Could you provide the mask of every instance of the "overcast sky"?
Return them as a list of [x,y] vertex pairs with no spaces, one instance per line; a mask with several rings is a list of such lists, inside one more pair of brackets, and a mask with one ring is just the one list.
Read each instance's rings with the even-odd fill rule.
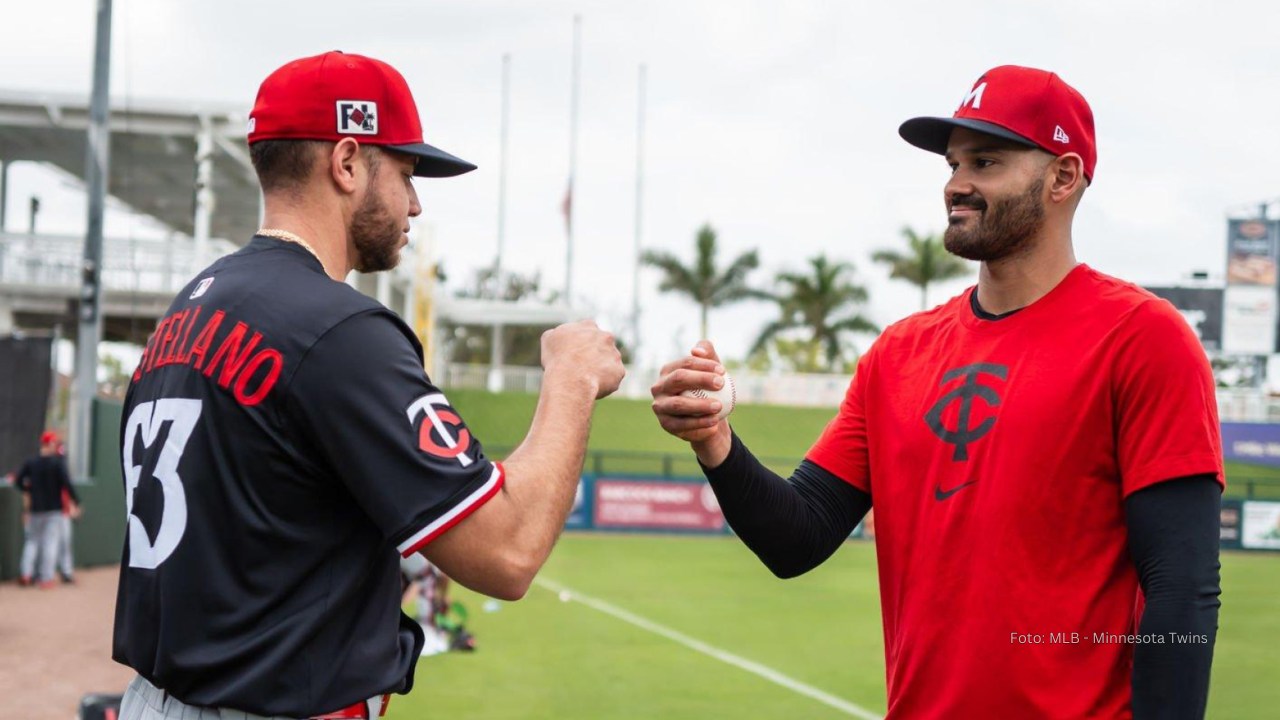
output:
[[[643,244],[690,256],[697,226],[712,222],[728,257],[756,247],[763,258],[756,284],[821,252],[853,262],[872,293],[868,314],[883,325],[918,309],[918,292],[869,262],[873,249],[899,246],[902,225],[937,233],[946,225],[941,192],[948,171],[943,160],[901,142],[896,127],[912,115],[949,115],[982,71],[1006,62],[1052,69],[1084,94],[1096,115],[1099,157],[1095,180],[1076,218],[1077,257],[1105,272],[1143,283],[1172,283],[1199,269],[1222,275],[1226,218],[1280,197],[1280,45],[1269,32],[1280,24],[1280,3],[1267,2],[1004,1],[944,2],[606,2],[516,1],[401,2],[116,0],[110,90],[119,98],[228,102],[249,108],[261,79],[289,59],[333,49],[376,56],[403,71],[417,97],[428,141],[476,163],[481,169],[456,179],[418,181],[426,215],[451,277],[461,279],[492,259],[496,248],[501,56],[513,56],[506,266],[525,273],[540,268],[548,286],[563,286],[564,231],[559,208],[568,175],[572,16],[583,17],[575,288],[607,324],[620,328],[631,304],[638,65],[648,66],[648,115]],[[95,3],[88,0],[45,0],[7,5],[0,54],[0,89],[89,93]],[[661,360],[685,351],[697,337],[697,310],[685,301],[655,293],[659,275],[648,269],[642,275],[644,360]],[[29,169],[11,174],[10,225],[22,227],[30,194],[46,200],[41,228],[79,231],[84,225],[84,197]],[[750,304],[712,313],[711,335],[729,356],[741,355],[773,310]],[[973,280],[931,292],[939,303]],[[108,232],[129,232],[137,222],[115,220]]]

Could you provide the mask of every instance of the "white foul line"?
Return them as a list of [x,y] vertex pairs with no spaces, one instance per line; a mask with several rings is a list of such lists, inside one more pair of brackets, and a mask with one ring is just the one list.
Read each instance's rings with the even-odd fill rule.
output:
[[789,677],[770,668],[720,649],[649,620],[606,602],[580,593],[552,580],[539,577],[533,581],[547,590],[557,593],[568,592],[571,599],[601,612],[668,639],[694,650],[756,675],[787,689],[815,700],[851,716],[867,720],[882,720],[882,717],[864,708]]

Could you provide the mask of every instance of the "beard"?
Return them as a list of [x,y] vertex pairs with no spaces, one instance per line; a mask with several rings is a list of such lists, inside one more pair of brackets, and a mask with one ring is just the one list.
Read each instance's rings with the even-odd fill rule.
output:
[[970,219],[971,227],[953,223],[949,225],[944,234],[944,248],[960,258],[982,262],[990,262],[1006,258],[1025,250],[1044,224],[1044,206],[1040,196],[1043,189],[1043,179],[1038,179],[1022,194],[996,200],[989,205],[981,196],[974,194],[953,198],[951,207],[969,207],[979,211],[978,215]]
[[350,231],[353,243],[357,253],[355,269],[364,273],[368,273],[389,270],[397,266],[400,260],[401,222],[391,214],[377,198],[375,193],[370,192],[353,216]]

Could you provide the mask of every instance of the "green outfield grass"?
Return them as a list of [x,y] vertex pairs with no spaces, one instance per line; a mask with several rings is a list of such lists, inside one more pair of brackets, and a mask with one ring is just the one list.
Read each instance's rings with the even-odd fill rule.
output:
[[[706,718],[846,718],[850,715],[574,600],[562,602],[555,592],[536,585],[524,601],[500,604],[498,612],[483,612],[484,599],[461,589],[454,594],[468,606],[479,649],[474,654],[456,653],[426,658],[419,663],[415,691],[393,701],[389,718],[512,718],[702,720]],[[734,538],[580,534],[563,537],[542,576],[877,713],[884,712],[884,668],[874,546],[851,541],[819,569],[789,582],[776,580]],[[1280,557],[1232,553],[1223,557],[1224,606],[1215,662],[1209,718],[1231,719],[1272,718],[1280,704],[1275,648],[1280,647],[1280,616],[1276,612],[1276,596],[1280,589]]]
[[[884,712],[884,668],[874,548],[870,543],[850,542],[818,570],[788,582],[774,579],[736,539],[725,537],[578,534],[563,538],[541,576],[871,711]],[[460,588],[455,595],[467,604],[480,650],[474,654],[454,653],[421,660],[415,692],[392,703],[392,718],[663,718],[849,718],[848,714],[577,601],[562,602],[554,591],[536,585],[523,602],[499,604],[497,612],[484,612],[485,599]],[[1280,647],[1280,555],[1229,553],[1223,555],[1223,598],[1209,718],[1274,718],[1280,705],[1276,648]],[[595,411],[588,464],[603,462],[605,472],[700,474],[685,445],[661,432],[645,400],[607,399]],[[742,406],[732,416],[735,428],[777,471],[789,472],[834,414],[834,409]],[[524,436],[537,396],[454,390],[448,394],[477,436],[500,457]],[[1280,469],[1228,463],[1229,495],[1243,495],[1248,480],[1257,480],[1255,496],[1280,497]]]
[[[835,413],[835,408],[806,408],[758,405],[741,405],[733,412],[732,423],[739,433],[752,438],[753,448],[759,455],[801,457]],[[661,431],[653,414],[648,400],[609,398],[599,403],[594,414],[590,449],[660,452],[687,452],[687,445]],[[480,391],[458,389],[448,391],[450,400],[484,443],[510,447],[519,442],[526,431],[536,405],[537,395],[509,393],[493,394]]]
[[1226,497],[1251,497],[1257,499],[1280,500],[1280,468],[1235,462],[1225,462],[1225,468],[1228,483],[1225,493]]
[[1280,672],[1280,553],[1249,553],[1236,551],[1222,554],[1222,602],[1210,700],[1209,718],[1272,718],[1280,716],[1280,685],[1276,681]]
[[[611,473],[661,474],[665,460],[676,474],[701,475],[686,444],[668,435],[659,427],[648,401],[609,398],[599,403],[594,413],[589,451],[602,453],[603,471]],[[779,406],[742,405],[732,415],[733,428],[749,443],[754,453],[777,471],[789,474],[835,413],[835,408],[803,408]],[[494,394],[471,390],[449,390],[448,397],[480,440],[500,455],[523,439],[536,406],[537,396],[529,394]],[[595,459],[589,455],[586,470],[592,472]]]

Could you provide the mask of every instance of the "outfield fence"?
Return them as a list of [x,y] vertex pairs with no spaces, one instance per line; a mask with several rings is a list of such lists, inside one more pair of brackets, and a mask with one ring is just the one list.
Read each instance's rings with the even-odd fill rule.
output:
[[[738,404],[760,404],[805,407],[839,407],[850,382],[850,375],[840,374],[773,372],[761,373],[732,370]],[[509,366],[492,369],[488,364],[446,364],[439,378],[440,386],[449,389],[465,389],[533,393],[541,391],[542,368]],[[629,366],[622,384],[614,396],[635,399],[650,398],[650,388],[659,376],[659,367]]]
[[[583,473],[595,475],[633,475],[651,477],[659,479],[702,479],[703,473],[693,453],[674,453],[614,450],[588,450],[584,459]],[[765,466],[785,477],[793,472],[802,459],[798,457],[756,456]],[[509,454],[514,448],[505,446],[493,446],[485,445],[485,453],[491,457],[500,459]]]
[[[698,479],[704,476],[693,453],[672,453],[599,449],[588,450],[584,459],[583,473],[595,475],[640,475],[663,479]],[[1280,501],[1280,477],[1231,475],[1228,479],[1228,483],[1224,496],[1245,499]],[[784,477],[789,476],[801,462],[802,457],[758,456],[762,464]],[[507,446],[486,446],[485,453],[494,458],[503,458],[515,448]]]
[[[582,482],[568,528],[614,531],[729,533],[693,453],[678,453],[591,449],[585,455]],[[118,562],[125,532],[125,501],[119,461],[120,404],[114,401],[96,400],[90,478],[77,479],[77,491],[82,497],[85,514],[75,527],[75,550],[77,564],[90,566]],[[1230,477],[1223,501],[1222,534],[1224,548],[1280,550],[1280,477],[1244,476],[1237,473]],[[15,578],[21,541],[20,496],[14,488],[0,485],[0,580]],[[759,457],[763,464],[784,477],[791,475],[801,457]],[[494,445],[485,447],[486,454],[497,460],[507,456],[514,448]],[[1263,444],[1271,456],[1271,444]]]
[[1239,478],[1229,477],[1224,497],[1231,497],[1243,499],[1280,501],[1280,478]]
[[[843,399],[852,375],[841,373],[753,372],[736,368],[732,373],[736,387],[737,401],[741,404],[761,404],[806,407],[838,407]],[[435,372],[441,387],[509,392],[536,393],[541,389],[542,371],[540,367],[508,366],[493,368],[486,364],[447,363]],[[1237,388],[1218,388],[1216,393],[1219,416],[1223,422],[1248,423],[1280,423],[1280,397],[1261,389]],[[659,367],[628,366],[627,375],[615,396],[636,399],[650,398],[650,388],[659,376]]]
[[[617,532],[726,533],[731,532],[693,454],[602,450],[590,450],[585,456],[582,476],[572,512],[566,524],[566,529]],[[1223,549],[1254,551],[1280,551],[1280,477],[1230,477],[1222,502],[1220,535]],[[799,464],[799,458],[769,457],[759,458],[766,466],[785,477]],[[854,530],[852,537],[874,539],[870,516]],[[486,453],[495,458],[503,458],[512,448],[491,446]]]

